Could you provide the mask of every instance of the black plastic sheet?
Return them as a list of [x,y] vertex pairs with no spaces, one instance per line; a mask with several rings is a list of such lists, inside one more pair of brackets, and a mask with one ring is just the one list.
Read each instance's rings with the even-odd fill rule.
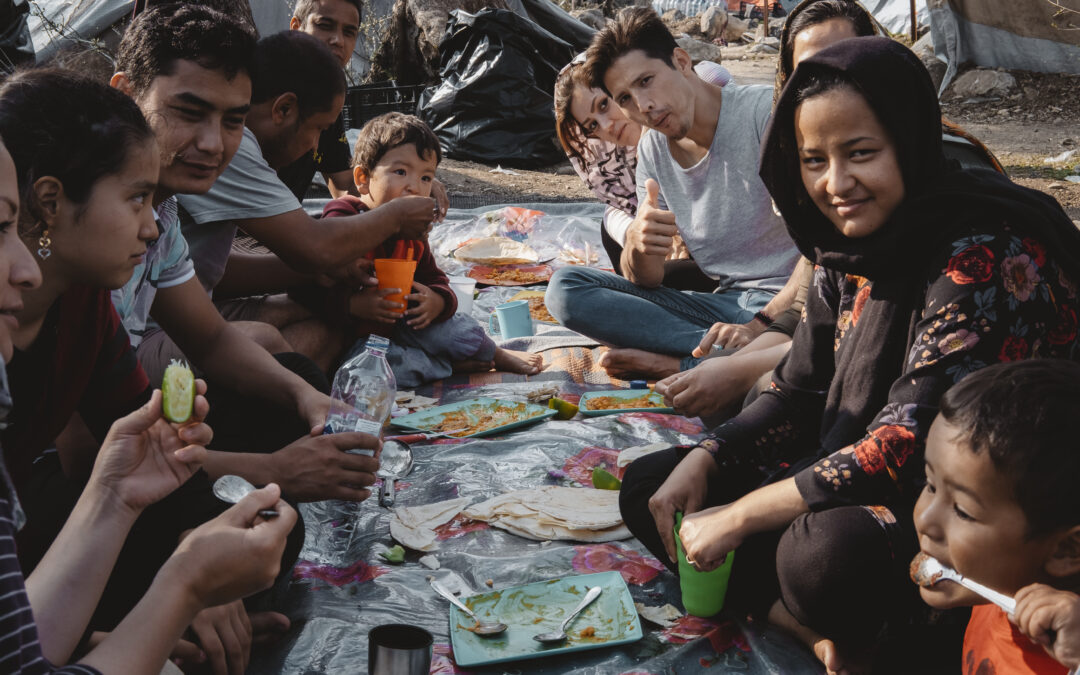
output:
[[549,166],[565,157],[556,140],[552,93],[558,71],[574,57],[574,47],[531,21],[507,10],[487,9],[474,15],[460,10],[452,11],[440,49],[440,83],[424,91],[419,104],[419,114],[434,130],[447,156],[464,160],[523,167]]

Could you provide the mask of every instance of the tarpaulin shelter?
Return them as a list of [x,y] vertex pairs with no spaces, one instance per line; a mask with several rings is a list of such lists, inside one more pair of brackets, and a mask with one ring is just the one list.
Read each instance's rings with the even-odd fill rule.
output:
[[962,63],[969,62],[988,68],[1000,68],[1059,73],[1080,73],[1080,1],[1066,0],[1059,5],[1046,0],[928,0],[931,30],[936,55],[949,65],[941,88],[946,87]]

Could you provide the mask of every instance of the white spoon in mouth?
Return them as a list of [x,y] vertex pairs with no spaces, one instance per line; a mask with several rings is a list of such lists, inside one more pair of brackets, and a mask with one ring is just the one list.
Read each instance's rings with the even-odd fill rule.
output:
[[1016,604],[1014,598],[989,588],[965,577],[936,559],[920,551],[913,559],[910,566],[910,575],[913,581],[920,586],[928,588],[935,585],[941,581],[952,581],[978,594],[999,607],[1011,616],[1015,613]]

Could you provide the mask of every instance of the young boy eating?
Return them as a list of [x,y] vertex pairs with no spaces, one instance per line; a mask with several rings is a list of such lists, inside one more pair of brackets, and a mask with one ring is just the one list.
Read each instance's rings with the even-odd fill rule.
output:
[[[913,513],[921,551],[977,582],[1010,596],[1017,595],[1018,604],[1015,618],[956,583],[942,581],[919,589],[924,601],[936,608],[974,605],[963,646],[963,673],[1066,673],[1066,669],[1046,652],[1074,656],[1075,645],[1075,592],[1080,586],[1080,492],[1074,486],[1080,463],[1072,422],[1080,417],[1080,364],[1056,360],[1030,360],[990,366],[974,373],[949,390],[942,399],[939,414],[928,434],[925,454],[927,483]],[[1054,637],[1049,632],[1057,627],[1072,629]]]
[[[457,372],[496,370],[522,374],[535,374],[541,370],[542,356],[498,348],[473,318],[456,313],[457,303],[446,276],[438,267],[426,241],[401,239],[392,236],[367,255],[369,259],[403,257],[398,253],[411,250],[417,263],[412,289],[368,287],[353,294],[350,300],[350,314],[360,320],[357,335],[375,333],[390,337],[394,344],[387,358],[400,386],[410,387]],[[353,157],[353,177],[361,197],[346,196],[332,201],[324,208],[323,217],[347,216],[380,207],[399,197],[409,195],[430,196],[436,169],[441,159],[441,150],[437,139],[429,127],[417,117],[398,113],[388,113],[369,121],[360,131]],[[412,291],[404,296],[409,308],[390,300],[386,296]]]

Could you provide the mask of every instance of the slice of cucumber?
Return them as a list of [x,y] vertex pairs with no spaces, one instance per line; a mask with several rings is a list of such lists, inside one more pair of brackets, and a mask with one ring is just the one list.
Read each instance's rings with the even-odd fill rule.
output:
[[195,387],[194,374],[187,364],[174,359],[165,370],[162,383],[163,405],[163,415],[169,422],[178,423],[183,423],[189,420],[192,414],[195,394]]

